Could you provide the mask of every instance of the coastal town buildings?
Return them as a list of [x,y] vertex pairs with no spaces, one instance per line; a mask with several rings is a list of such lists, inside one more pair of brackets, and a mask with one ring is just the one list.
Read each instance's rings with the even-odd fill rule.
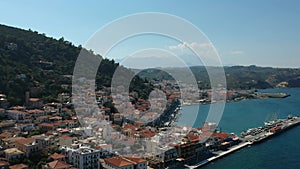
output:
[[79,169],[89,169],[91,168],[96,169],[100,169],[100,150],[97,150],[86,146],[82,146],[77,144],[75,144],[70,147],[63,147],[61,148],[62,154],[66,156],[66,161],[70,164],[74,166]]

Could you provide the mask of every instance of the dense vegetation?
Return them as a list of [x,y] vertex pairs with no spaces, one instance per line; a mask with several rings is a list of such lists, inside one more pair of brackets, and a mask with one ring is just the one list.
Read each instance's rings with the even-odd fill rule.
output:
[[[0,93],[4,93],[8,96],[8,100],[13,104],[24,104],[25,91],[30,91],[32,97],[40,97],[44,102],[56,101],[58,93],[71,91],[71,78],[73,73],[73,69],[78,55],[82,48],[81,46],[75,46],[70,42],[63,40],[65,38],[55,39],[31,30],[26,30],[0,25]],[[277,68],[248,66],[235,66],[231,67],[225,67],[225,71],[228,89],[240,89],[263,88],[275,87],[279,83],[284,81],[288,82],[287,87],[300,87],[300,69]],[[112,60],[103,59],[99,68],[96,80],[97,87],[108,86],[111,84],[111,79],[115,70],[119,65]],[[200,66],[190,68],[199,83],[199,87],[204,89],[210,87],[208,75],[205,67]],[[152,87],[144,80],[136,76],[132,81],[131,88],[138,92],[140,97],[146,98]],[[153,69],[143,71],[138,74],[142,77],[150,79],[173,79],[163,71]],[[180,68],[165,68],[168,72],[181,74],[182,77],[186,76]],[[132,74],[127,68],[122,68]]]
[[[63,37],[58,40],[31,30],[24,30],[3,25],[0,25],[0,93],[4,93],[8,96],[8,100],[13,104],[24,104],[25,91],[30,91],[31,97],[40,97],[44,102],[56,101],[58,93],[71,91],[71,77],[75,63],[82,46],[75,47],[71,42],[65,41]],[[119,66],[113,60],[103,59],[99,68],[96,80],[97,86],[99,88],[110,85],[111,78],[115,69]],[[150,91],[151,87],[147,86],[142,78],[136,77],[133,81],[136,90],[142,96],[146,96],[146,93]]]

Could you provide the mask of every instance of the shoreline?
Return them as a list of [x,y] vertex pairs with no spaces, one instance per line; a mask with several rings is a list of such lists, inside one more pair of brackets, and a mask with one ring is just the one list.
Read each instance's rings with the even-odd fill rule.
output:
[[[292,95],[288,93],[278,92],[275,93],[271,92],[256,92],[254,96],[254,94],[249,94],[248,96],[250,97],[243,97],[237,98],[230,100],[226,100],[225,104],[226,103],[228,103],[237,102],[249,100],[262,99],[268,99],[272,98],[279,99],[283,99],[291,96]],[[204,105],[219,103],[217,101],[213,101],[199,102],[192,102],[188,103],[183,101],[181,104],[182,108],[184,106]],[[270,88],[273,89],[277,89],[275,88]],[[286,88],[284,89],[289,89],[287,88]]]
[[200,168],[214,161],[222,158],[244,148],[252,145],[261,144],[265,141],[272,138],[277,136],[285,132],[294,128],[295,127],[300,125],[300,117],[295,116],[295,117],[283,119],[278,120],[282,120],[281,125],[282,126],[280,130],[273,133],[269,131],[263,131],[253,136],[249,136],[252,138],[247,138],[243,137],[239,139],[242,141],[238,144],[229,148],[225,151],[219,152],[216,153],[216,155],[209,158],[201,161],[193,165],[184,165],[188,168],[193,169]]

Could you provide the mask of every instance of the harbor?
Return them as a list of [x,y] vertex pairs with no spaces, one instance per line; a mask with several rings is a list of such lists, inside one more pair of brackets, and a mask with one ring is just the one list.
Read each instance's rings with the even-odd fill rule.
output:
[[287,130],[299,125],[300,123],[300,117],[293,116],[289,116],[285,119],[279,119],[266,122],[265,122],[264,126],[255,128],[249,129],[246,131],[241,133],[240,139],[240,143],[231,147],[224,151],[221,151],[213,152],[214,156],[213,156],[198,163],[193,165],[186,165],[186,167],[192,169],[199,168],[210,163],[214,161],[230,154],[243,148],[260,143]]

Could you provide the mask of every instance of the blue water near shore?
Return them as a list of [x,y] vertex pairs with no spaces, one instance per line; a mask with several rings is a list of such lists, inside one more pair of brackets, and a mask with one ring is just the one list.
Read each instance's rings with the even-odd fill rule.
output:
[[[242,149],[230,155],[205,166],[204,169],[275,169],[291,169],[300,168],[300,126],[298,126],[266,141],[266,142]],[[226,103],[224,112],[221,120],[218,126],[222,130],[230,133],[232,132],[238,135],[244,130],[255,127],[262,126],[264,121],[269,120],[275,117],[284,118],[291,114],[300,116],[300,88],[294,88],[292,89],[274,89],[262,90],[265,92],[283,92],[291,94],[291,96],[287,98],[258,99],[252,100],[246,100],[238,102],[234,102]],[[205,120],[207,116],[210,105],[194,105],[190,106],[186,106],[182,107],[182,114],[177,124],[182,126],[187,125],[195,127],[200,127]],[[195,112],[199,106],[199,112],[195,122]]]

